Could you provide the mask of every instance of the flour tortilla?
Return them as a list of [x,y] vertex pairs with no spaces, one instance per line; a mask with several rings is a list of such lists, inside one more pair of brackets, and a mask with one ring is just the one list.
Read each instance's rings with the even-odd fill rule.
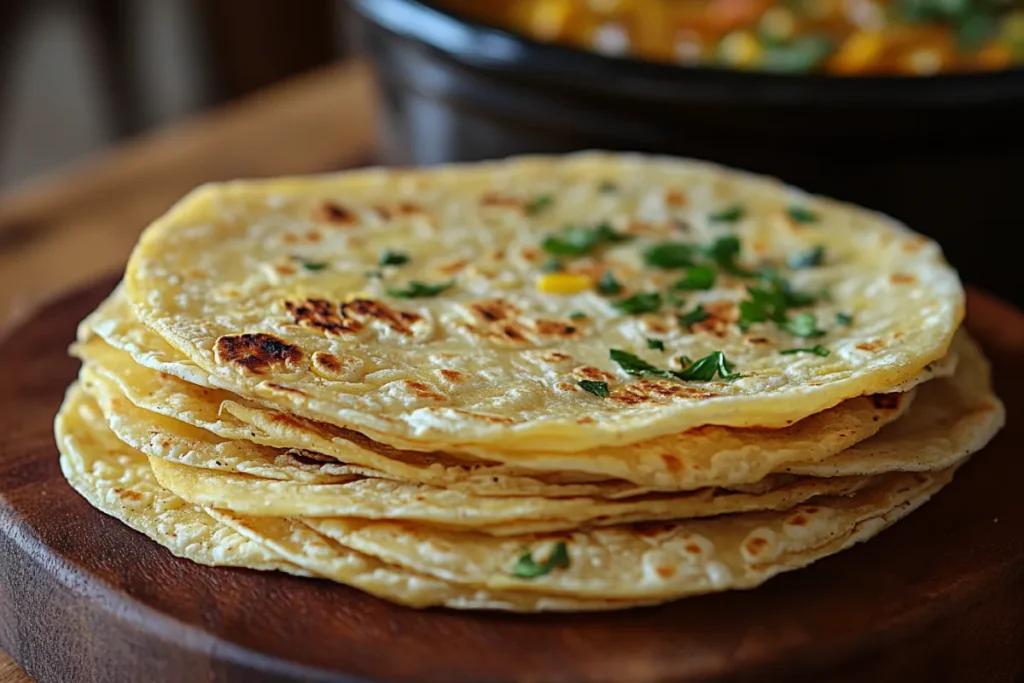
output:
[[[369,170],[319,177],[225,183],[198,188],[146,230],[130,259],[124,285],[136,317],[209,375],[211,383],[292,413],[360,431],[379,442],[411,450],[441,450],[486,456],[488,449],[579,452],[643,441],[709,424],[742,427],[782,427],[861,395],[889,392],[944,356],[963,317],[964,293],[935,243],[878,214],[803,193],[775,181],[692,161],[634,155],[590,153],[563,157],[537,157],[426,170]],[[743,334],[724,312],[719,327],[681,328],[671,307],[646,315],[623,314],[593,290],[572,294],[543,293],[536,285],[543,263],[542,242],[568,225],[605,224],[635,238],[572,260],[566,267],[594,276],[611,269],[629,293],[665,291],[682,273],[642,266],[642,251],[665,241],[704,245],[734,235],[742,243],[739,265],[749,268],[819,247],[827,249],[824,265],[785,273],[793,287],[808,292],[830,291],[805,311],[817,315],[830,356],[780,354],[780,350],[807,344],[772,323],[756,323]],[[624,349],[659,367],[669,367],[680,354],[695,358],[722,350],[743,377],[731,382],[683,382],[632,377],[609,359],[609,349]],[[745,297],[748,280],[722,273],[712,290],[686,294],[686,308],[701,304],[723,312]],[[400,298],[393,294],[414,282],[435,283],[456,281],[437,296]],[[580,389],[577,379],[607,377],[611,396],[605,400]],[[400,250],[410,257],[406,265],[377,266],[386,250]],[[744,213],[736,221],[714,220],[713,215],[738,204]],[[794,206],[814,216],[810,224],[789,217]],[[542,210],[530,210],[532,199],[552,199]],[[664,352],[646,347],[652,336],[663,343]],[[852,314],[852,323],[838,322],[838,314]]]
[[386,564],[323,537],[301,523],[270,518],[251,518],[194,507],[157,485],[144,455],[125,446],[106,428],[95,403],[76,385],[71,386],[55,422],[55,434],[61,454],[61,468],[69,483],[94,507],[148,536],[175,555],[206,565],[282,571],[301,576],[313,576],[337,581],[400,604],[419,608],[440,605],[463,609],[483,609],[533,612],[550,610],[577,611],[616,609],[634,606],[645,601],[584,600],[512,591],[493,592],[460,586]]

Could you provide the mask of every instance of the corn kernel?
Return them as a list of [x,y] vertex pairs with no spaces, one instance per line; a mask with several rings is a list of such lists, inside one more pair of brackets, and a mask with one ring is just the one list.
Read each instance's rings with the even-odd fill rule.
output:
[[537,281],[537,288],[539,292],[554,294],[573,294],[588,290],[592,287],[593,282],[591,278],[584,274],[570,273],[548,273],[539,277]]
[[732,66],[744,67],[754,65],[760,57],[762,51],[761,46],[755,37],[748,31],[735,31],[725,36],[719,44],[719,54],[724,61]]
[[847,38],[831,61],[832,69],[839,73],[852,74],[864,72],[877,63],[882,54],[884,47],[884,38],[881,33],[873,32],[857,32]]

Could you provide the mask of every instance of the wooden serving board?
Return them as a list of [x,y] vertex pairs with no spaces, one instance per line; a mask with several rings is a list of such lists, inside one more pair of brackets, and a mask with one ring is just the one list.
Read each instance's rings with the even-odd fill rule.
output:
[[1024,502],[1024,314],[979,293],[970,295],[969,324],[995,362],[997,386],[1009,409],[1009,424],[997,439],[959,472],[954,483],[921,509],[874,540],[748,591],[689,599],[659,607],[604,614],[531,616],[406,609],[329,582],[245,570],[203,567],[177,558],[150,540],[88,506],[61,478],[51,422],[78,362],[64,355],[76,325],[114,284],[110,278],[42,309],[0,344],[0,645],[42,683],[112,683],[222,681],[253,683],[307,681],[496,681],[723,682],[784,680],[816,683],[950,681],[1013,683],[1024,678]]

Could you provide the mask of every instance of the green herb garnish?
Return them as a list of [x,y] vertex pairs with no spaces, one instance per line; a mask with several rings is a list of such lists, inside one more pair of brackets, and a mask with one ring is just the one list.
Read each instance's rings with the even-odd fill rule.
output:
[[577,383],[584,390],[596,396],[603,398],[609,397],[609,391],[607,382],[601,381],[582,380]]
[[609,353],[610,359],[618,364],[626,373],[637,376],[648,375],[667,376],[669,373],[654,366],[635,355],[619,349],[611,349]]
[[533,216],[539,213],[549,206],[554,203],[554,195],[540,195],[526,203],[525,210],[528,215]]
[[561,256],[582,256],[605,244],[629,241],[631,236],[616,232],[610,225],[603,223],[591,228],[575,226],[568,226],[558,235],[551,235],[544,239],[541,246],[548,253]]
[[847,325],[851,324],[853,320],[853,316],[849,314],[840,312],[836,314],[835,318],[837,325]]
[[662,304],[662,298],[660,293],[656,292],[640,292],[630,297],[612,303],[613,307],[622,312],[629,314],[635,314],[652,313],[658,311]]
[[618,294],[622,291],[623,287],[616,279],[610,270],[605,270],[597,284],[597,290],[601,295],[610,296]]
[[556,258],[552,257],[540,268],[541,272],[546,273],[560,272],[565,269],[561,261]]
[[782,328],[795,336],[805,338],[816,338],[824,335],[825,331],[818,329],[816,315],[804,311],[789,319],[781,325]]
[[709,215],[710,220],[718,222],[736,222],[743,218],[745,214],[745,209],[742,204],[734,203],[728,207],[719,211],[713,213]]
[[298,256],[294,256],[290,257],[301,264],[303,268],[309,271],[320,271],[329,267],[329,263],[325,262],[320,262],[308,261]]
[[691,365],[694,362],[689,357],[685,355],[681,355],[678,359],[681,368],[684,369]]
[[824,262],[825,250],[824,246],[819,245],[806,251],[792,254],[787,258],[787,266],[792,269],[801,269],[819,266]]
[[713,262],[727,272],[743,277],[754,277],[758,272],[746,270],[736,264],[736,260],[741,250],[740,240],[736,236],[728,235],[717,239],[709,245],[702,246],[700,250],[704,257]]
[[792,220],[798,223],[805,224],[814,223],[818,221],[818,214],[804,207],[796,206],[789,206],[787,209],[787,213]]
[[678,321],[681,327],[687,328],[708,318],[707,312],[702,305],[698,304],[694,309],[678,316]]
[[780,354],[787,355],[802,353],[812,353],[822,357],[827,357],[831,352],[825,347],[819,344],[812,347],[805,347],[793,348],[780,351]]
[[580,311],[575,311],[569,314],[569,318],[575,320],[588,318],[586,314]]
[[598,186],[598,190],[602,193],[607,193],[616,192],[620,187],[612,181],[606,180],[601,182]]
[[409,282],[405,288],[387,288],[387,293],[391,296],[402,298],[412,298],[433,297],[450,288],[455,285],[455,280],[453,279],[447,282],[436,284],[431,284],[415,281]]
[[695,266],[687,269],[685,276],[677,281],[672,285],[672,289],[679,290],[705,290],[709,289],[714,285],[716,278],[716,273],[714,269],[707,267],[699,266]]
[[565,569],[571,566],[566,544],[562,542],[558,542],[547,559],[542,562],[535,561],[529,549],[524,548],[512,571],[513,575],[518,578],[529,579],[545,575],[556,569]]
[[657,339],[647,338],[646,341],[647,347],[648,349],[665,351],[664,341]]
[[363,274],[366,278],[375,279],[383,279],[383,273],[378,270],[370,270],[372,271],[367,271]]
[[781,325],[787,322],[787,309],[811,305],[817,299],[812,295],[792,289],[789,282],[770,269],[761,270],[762,282],[760,286],[748,287],[747,291],[750,298],[740,303],[740,313],[739,326],[741,330],[746,331],[752,323],[771,321]]
[[651,247],[644,252],[644,261],[648,265],[665,269],[671,269],[695,266],[695,249],[693,245],[685,243],[664,242]]
[[716,375],[723,381],[730,381],[741,377],[741,375],[734,373],[723,352],[715,351],[691,364],[682,371],[671,373],[677,378],[688,381],[712,381]]
[[385,250],[381,255],[379,261],[379,266],[398,265],[403,265],[409,261],[409,257],[404,253]]

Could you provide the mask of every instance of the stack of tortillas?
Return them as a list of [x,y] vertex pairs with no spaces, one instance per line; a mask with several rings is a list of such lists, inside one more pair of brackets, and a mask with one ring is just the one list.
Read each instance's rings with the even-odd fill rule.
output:
[[964,330],[964,290],[936,244],[879,214],[805,194],[775,181],[694,162],[632,155],[584,154],[423,170],[370,170],[329,176],[205,185],[144,231],[119,288],[82,325],[73,352],[84,364],[55,422],[65,477],[90,503],[193,562],[292,572],[344,583],[402,604],[529,611],[612,609],[750,586],[868,539],[933,496],[1002,425],[1005,412],[991,390],[989,364]]

